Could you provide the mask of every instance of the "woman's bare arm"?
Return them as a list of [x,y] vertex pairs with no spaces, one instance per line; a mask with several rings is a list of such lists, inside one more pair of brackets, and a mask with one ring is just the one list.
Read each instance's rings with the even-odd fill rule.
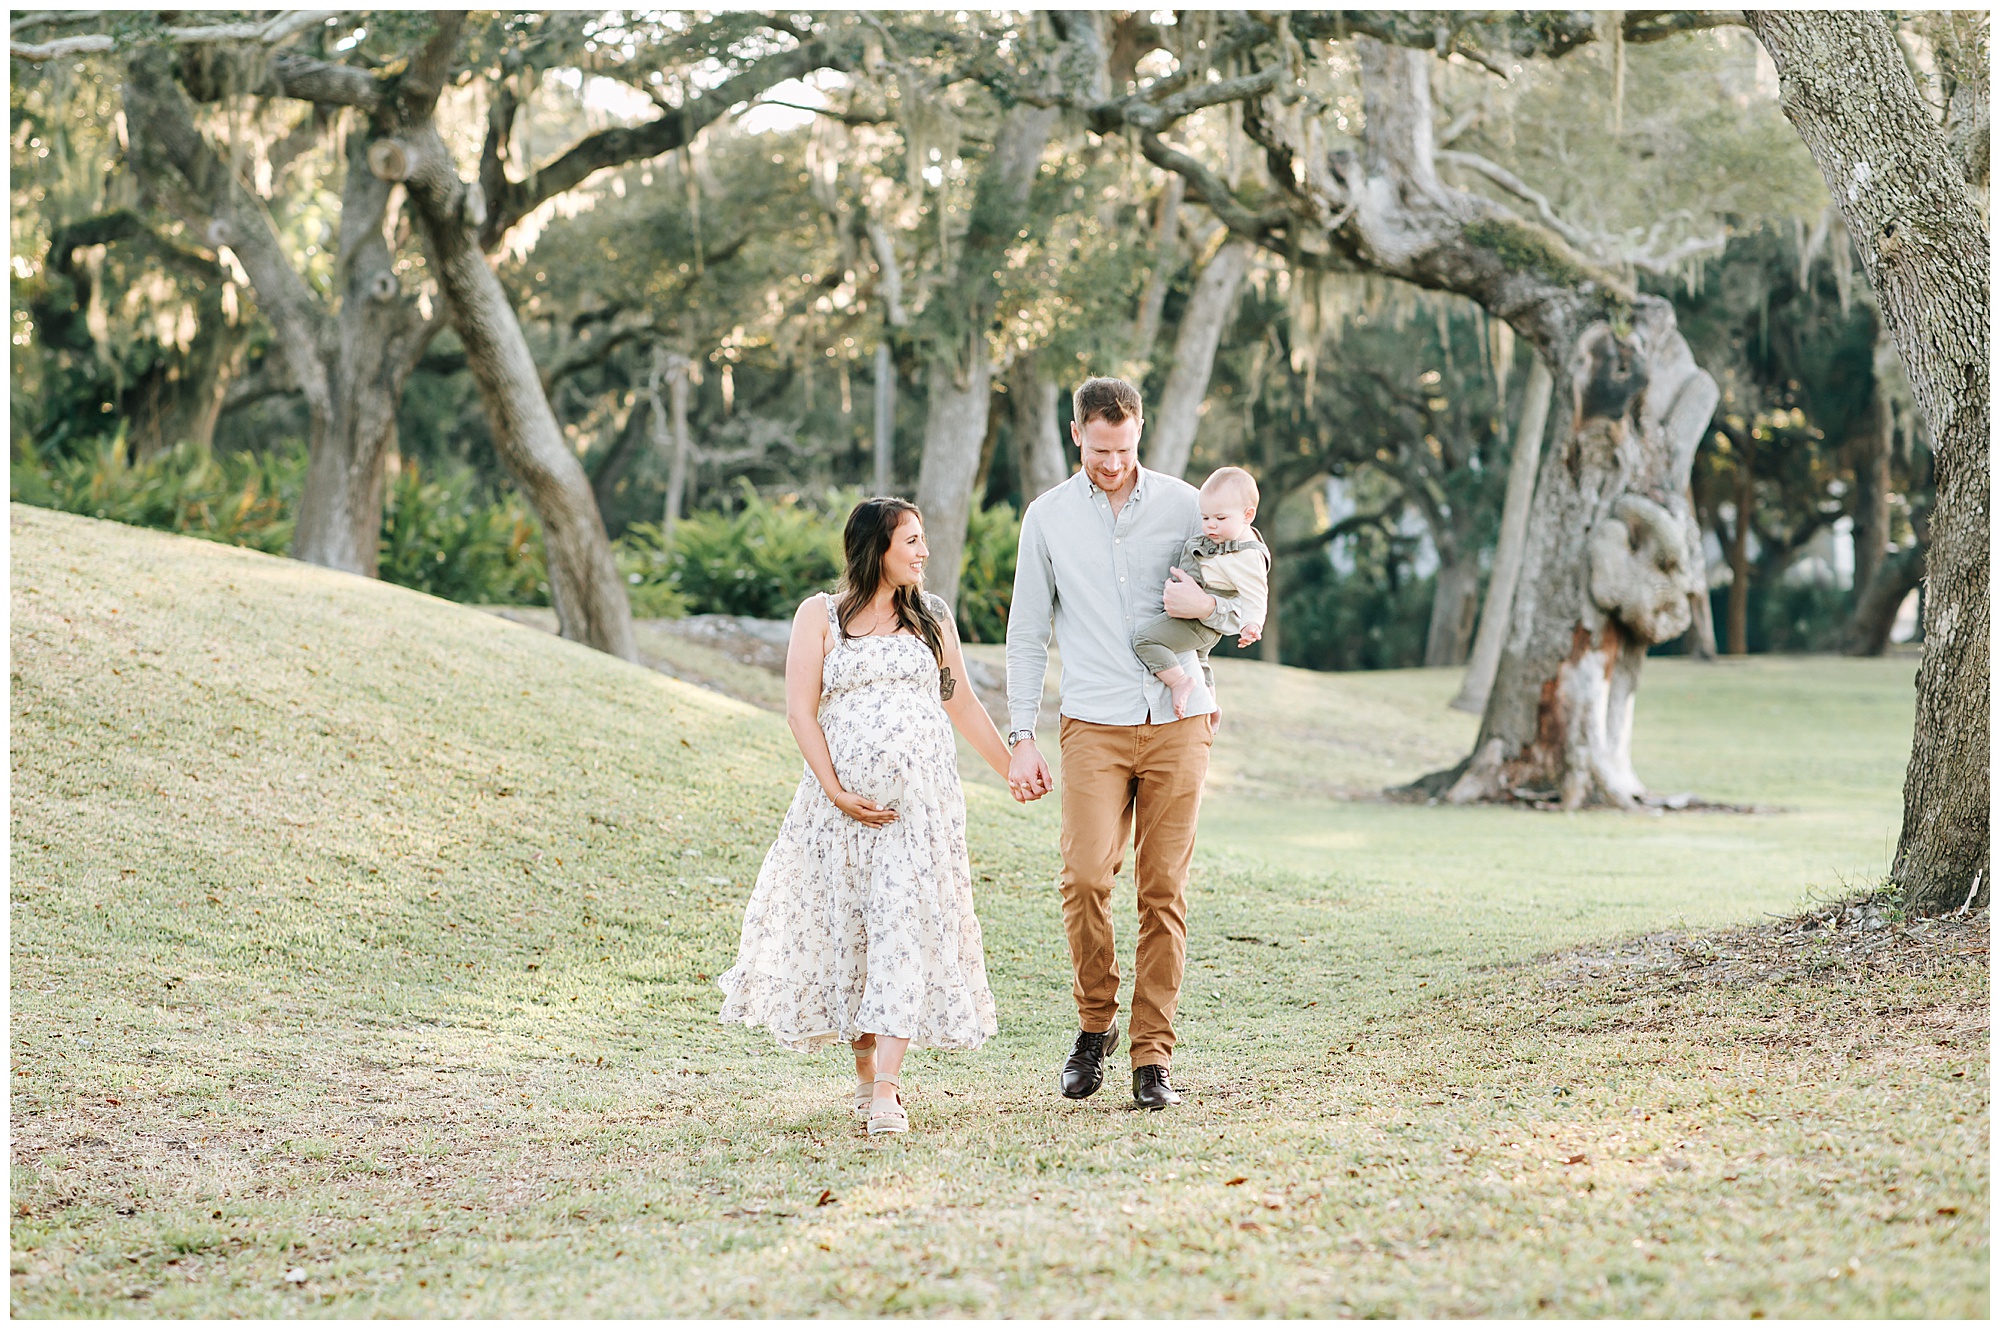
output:
[[940,673],[940,692],[946,712],[953,724],[979,754],[1004,780],[1009,777],[1011,756],[994,722],[978,700],[967,679],[965,662],[955,624],[948,613],[942,615],[944,634],[944,661]]

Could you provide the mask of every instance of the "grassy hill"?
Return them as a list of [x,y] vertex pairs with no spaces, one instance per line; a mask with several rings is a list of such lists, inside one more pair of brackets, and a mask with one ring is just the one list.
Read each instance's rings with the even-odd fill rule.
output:
[[1638,761],[1649,779],[1778,811],[1657,818],[1414,808],[1325,797],[1412,775],[1461,751],[1472,720],[1442,711],[1442,673],[1332,677],[1229,661],[1222,680],[1229,711],[1197,865],[1178,1075],[1193,1094],[1175,1114],[1130,1114],[1117,1085],[1080,1106],[1052,1093],[1073,1020],[1056,902],[1055,801],[1020,809],[989,784],[969,786],[973,857],[1003,1033],[978,1054],[912,1057],[914,1134],[871,1147],[844,1114],[845,1058],[801,1059],[711,1020],[750,884],[800,769],[775,715],[486,615],[398,589],[224,547],[17,506],[12,509],[12,1304],[16,1315],[1404,1314],[1974,1315],[1986,1309],[1986,965],[1918,929],[1929,968],[1819,968],[1720,987],[1661,977],[1608,985],[1531,957],[1636,933],[1747,921],[1878,875],[1892,839],[1909,710],[1909,662],[1763,661],[1744,667],[1648,666]]

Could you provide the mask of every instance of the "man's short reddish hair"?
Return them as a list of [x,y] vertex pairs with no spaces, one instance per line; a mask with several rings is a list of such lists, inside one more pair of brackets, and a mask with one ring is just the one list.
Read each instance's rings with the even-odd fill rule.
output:
[[1080,430],[1096,418],[1113,425],[1121,424],[1128,418],[1143,420],[1143,408],[1139,392],[1132,384],[1120,378],[1101,376],[1088,379],[1075,390],[1073,397],[1074,419]]

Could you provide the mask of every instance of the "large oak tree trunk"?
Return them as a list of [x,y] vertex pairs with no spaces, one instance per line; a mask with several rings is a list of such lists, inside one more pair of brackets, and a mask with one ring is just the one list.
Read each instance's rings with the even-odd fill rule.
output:
[[395,152],[377,152],[370,163],[381,175],[403,178],[427,255],[482,396],[498,454],[542,521],[551,597],[563,636],[629,660],[638,658],[629,603],[592,490],[577,457],[565,443],[541,385],[534,361],[506,295],[477,241],[478,208],[467,208],[467,191],[433,122],[427,116],[404,127]]
[[1699,531],[1686,497],[1692,456],[1719,395],[1712,380],[1695,366],[1666,302],[1641,296],[1634,301],[1630,334],[1593,319],[1559,355],[1549,448],[1530,520],[1509,637],[1473,754],[1443,790],[1453,803],[1510,796],[1556,799],[1569,808],[1595,801],[1633,807],[1645,791],[1631,764],[1631,721],[1646,647],[1676,637],[1690,625],[1690,595],[1702,587]]
[[[1513,326],[1550,366],[1555,385],[1549,441],[1525,537],[1523,565],[1501,661],[1473,755],[1456,768],[1424,778],[1416,787],[1460,801],[1536,796],[1574,807],[1596,800],[1631,807],[1644,793],[1630,761],[1632,707],[1645,649],[1685,632],[1701,574],[1699,535],[1687,496],[1693,455],[1719,395],[1714,383],[1694,362],[1667,302],[1641,294],[1574,253],[1557,235],[1487,198],[1446,184],[1437,175],[1427,52],[1355,37],[1364,95],[1362,152],[1328,152],[1257,96],[1285,81],[1282,63],[1238,80],[1243,94],[1212,84],[1204,97],[1241,100],[1245,129],[1264,149],[1274,189],[1290,197],[1285,206],[1252,213],[1210,169],[1159,136],[1165,118],[1113,104],[1092,109],[1094,126],[1138,125],[1140,149],[1156,164],[1182,173],[1202,202],[1237,234],[1307,262],[1372,272],[1468,297]],[[1337,38],[1348,34],[1348,19],[1294,16],[1292,33]]]
[[348,162],[339,222],[345,279],[335,323],[336,347],[328,373],[333,410],[322,427],[318,421],[299,504],[292,555],[303,560],[374,577],[377,571],[386,464],[397,445],[396,415],[405,384],[422,350],[412,342],[430,335],[412,300],[404,296],[383,229],[393,187],[366,167],[372,135],[353,133],[348,136]]
[[1932,914],[1990,898],[1989,655],[1989,240],[1959,162],[1917,89],[1895,35],[1881,15],[1869,12],[1761,11],[1746,16],[1778,66],[1782,107],[1812,153],[1859,249],[1880,310],[1934,436],[1935,504],[1930,520],[1925,587],[1925,645],[1918,677],[1914,742],[1906,780],[1903,824],[1892,873],[1913,909]]
[[1176,335],[1173,358],[1158,408],[1150,421],[1146,465],[1153,470],[1180,478],[1189,465],[1216,351],[1249,264],[1254,246],[1245,240],[1229,238],[1204,267],[1181,318]]
[[286,256],[264,202],[249,190],[203,138],[166,52],[153,47],[133,56],[124,91],[136,170],[149,192],[182,217],[194,234],[216,249],[231,249],[246,270],[285,366],[308,406],[309,464],[299,504],[292,554],[302,560],[364,575],[374,575],[378,556],[384,461],[394,445],[395,411],[405,381],[434,330],[401,291],[382,229],[390,188],[362,168],[370,135],[353,133],[341,219],[342,303],[332,317]]
[[1713,380],[1696,366],[1667,301],[1634,292],[1569,251],[1559,238],[1437,178],[1426,55],[1359,37],[1367,133],[1360,161],[1328,158],[1352,217],[1330,236],[1370,269],[1471,297],[1527,338],[1551,369],[1553,388],[1547,443],[1528,524],[1506,641],[1473,753],[1460,766],[1419,783],[1454,802],[1530,797],[1572,808],[1594,802],[1633,807],[1645,793],[1630,758],[1633,705],[1646,647],[1678,636],[1689,626],[1691,593],[1700,585],[1700,535],[1688,499],[1691,460],[1719,396]]
[[1059,118],[1059,109],[1018,104],[1007,111],[975,191],[970,222],[956,262],[956,278],[934,298],[925,315],[933,328],[925,369],[928,406],[916,501],[923,512],[929,553],[926,587],[955,608],[973,488],[987,431],[994,366],[987,343],[996,295],[993,273],[1004,263],[1005,250],[1015,242],[1041,158]]
[[1060,431],[1059,386],[1042,367],[1037,356],[1023,356],[1014,367],[1010,389],[1014,410],[1013,433],[1023,506],[1069,477],[1070,471]]
[[915,500],[922,511],[929,554],[925,577],[926,588],[955,608],[965,538],[976,476],[987,431],[993,370],[983,329],[970,334],[962,367],[940,357],[927,366],[925,437]]

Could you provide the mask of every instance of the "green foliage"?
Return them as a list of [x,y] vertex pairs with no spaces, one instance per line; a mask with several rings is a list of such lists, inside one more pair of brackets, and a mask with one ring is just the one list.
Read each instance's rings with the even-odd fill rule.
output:
[[134,464],[127,461],[123,430],[91,453],[56,458],[44,467],[23,439],[11,471],[11,496],[15,501],[277,553],[289,549],[293,526],[292,510],[304,472],[304,452],[215,454],[206,448],[187,443]]
[[1320,670],[1396,669],[1420,665],[1424,658],[1435,578],[1398,579],[1383,561],[1358,558],[1356,571],[1343,577],[1321,554],[1288,561],[1281,583],[1282,652],[1285,663]]
[[490,501],[480,495],[474,475],[463,469],[426,479],[420,463],[406,460],[388,493],[381,536],[379,574],[384,580],[464,603],[539,605],[548,604],[547,570],[538,522],[524,500],[511,490]]
[[831,588],[841,570],[840,528],[846,509],[840,506],[838,519],[830,511],[802,503],[795,495],[767,501],[746,483],[741,488],[742,504],[735,512],[701,511],[678,523],[669,543],[655,524],[636,524],[626,533],[623,565],[637,604],[652,606],[673,603],[662,598],[669,592],[682,597],[689,611],[767,618],[788,617],[799,602],[814,592]]
[[[833,490],[811,503],[794,494],[767,500],[744,481],[741,506],[733,512],[703,511],[679,522],[669,540],[655,523],[635,523],[617,543],[618,564],[628,583],[635,615],[642,618],[673,617],[688,613],[718,613],[763,618],[787,618],[803,598],[836,584],[844,563],[840,537],[848,512],[863,496],[856,490]],[[1002,504],[971,514],[960,585],[958,622],[967,641],[990,642],[1003,640],[1013,579],[1020,520],[1011,505]]]
[[1002,503],[971,513],[965,542],[956,618],[965,641],[996,642],[1004,640],[1016,564],[1020,521],[1012,505]]

